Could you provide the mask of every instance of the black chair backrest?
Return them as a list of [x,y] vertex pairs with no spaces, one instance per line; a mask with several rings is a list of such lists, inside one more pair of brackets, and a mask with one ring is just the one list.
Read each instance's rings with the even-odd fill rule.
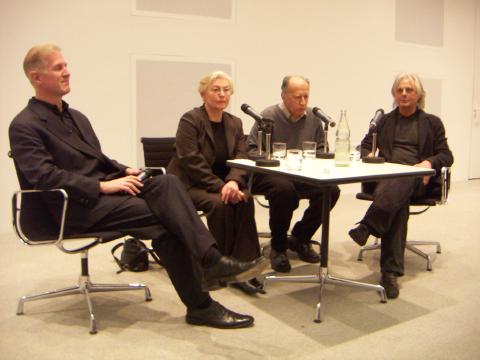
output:
[[154,138],[148,137],[142,137],[141,141],[143,145],[143,149],[145,162],[145,167],[162,167],[167,168],[168,165],[175,152],[175,137]]
[[[54,239],[58,236],[59,230],[59,225],[54,222],[52,214],[48,210],[46,203],[42,194],[38,193],[21,194],[21,206],[22,210],[20,220],[20,226],[21,230],[26,237],[32,240],[41,240]],[[33,190],[34,188],[20,171],[17,163],[10,152],[8,154],[13,160],[18,180],[21,190]],[[17,223],[16,197],[12,199],[12,213],[13,224],[18,232]],[[59,194],[49,194],[49,201],[63,201]]]

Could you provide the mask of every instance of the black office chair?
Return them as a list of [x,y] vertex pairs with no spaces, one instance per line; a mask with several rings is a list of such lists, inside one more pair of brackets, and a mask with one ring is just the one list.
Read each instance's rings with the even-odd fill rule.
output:
[[[433,206],[447,204],[450,186],[450,181],[451,167],[443,167],[440,172],[441,186],[440,191],[437,193],[429,194],[428,197],[414,198],[410,199],[410,206],[420,206],[425,207],[418,211],[410,211],[410,215],[418,215],[423,213]],[[436,253],[441,254],[441,246],[439,241],[419,241],[407,240],[405,248],[424,258],[427,262],[427,270],[432,271],[432,261],[431,256],[418,248],[417,246],[423,246],[428,245],[436,247]],[[371,201],[373,200],[373,190],[372,183],[362,183],[362,192],[356,194],[356,199]],[[375,238],[374,244],[365,246],[360,249],[357,259],[359,261],[363,261],[363,255],[365,251],[380,249],[380,238]]]
[[141,140],[143,147],[145,166],[148,167],[160,167],[167,168],[168,165],[175,152],[174,143],[175,145],[175,137],[165,137],[161,138],[157,137],[156,138],[150,137],[142,137]]
[[[25,244],[35,246],[53,244],[61,251],[68,254],[81,254],[81,272],[78,283],[75,285],[27,296],[23,296],[18,300],[17,315],[22,315],[24,311],[24,302],[76,294],[84,294],[89,309],[90,327],[90,334],[97,334],[97,328],[90,293],[113,291],[144,290],[146,302],[152,300],[149,288],[143,284],[95,284],[90,281],[88,255],[88,251],[97,245],[112,241],[125,236],[121,232],[115,231],[75,234],[65,234],[64,229],[66,212],[68,208],[68,194],[64,189],[41,190],[34,190],[20,171],[14,160],[15,167],[21,190],[14,193],[12,200],[13,226],[18,237]],[[44,200],[47,196],[49,201],[60,201],[62,205],[61,210],[58,214],[50,214]],[[71,245],[74,240],[76,245]],[[59,221],[54,220],[58,216]],[[12,157],[10,151],[8,156]]]
[[[145,167],[162,167],[165,173],[169,163],[171,159],[175,153],[175,147],[174,147],[176,139],[175,137],[141,137],[141,142],[143,146],[144,157]],[[206,214],[199,210],[197,212],[199,216],[204,217]]]

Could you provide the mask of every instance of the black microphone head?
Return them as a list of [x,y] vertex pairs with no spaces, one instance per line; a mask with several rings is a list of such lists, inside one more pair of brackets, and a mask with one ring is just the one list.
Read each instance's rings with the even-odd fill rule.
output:
[[378,109],[375,113],[373,118],[371,119],[370,124],[370,128],[375,127],[377,126],[379,121],[383,118],[384,114],[384,110],[382,109]]
[[335,126],[335,122],[331,121],[333,120],[319,108],[317,107],[313,107],[312,110],[313,114],[321,119],[325,124],[329,124],[332,128],[333,127]]
[[249,105],[244,103],[244,104],[241,105],[241,110],[244,112],[246,112],[249,107],[250,107]]

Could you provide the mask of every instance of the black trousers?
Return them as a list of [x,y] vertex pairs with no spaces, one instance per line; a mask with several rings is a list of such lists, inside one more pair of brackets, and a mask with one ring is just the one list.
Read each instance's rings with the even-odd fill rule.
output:
[[125,196],[125,201],[92,227],[89,231],[118,230],[129,235],[146,238],[152,238],[152,246],[162,259],[171,280],[182,302],[189,308],[194,308],[199,306],[209,299],[209,293],[202,291],[201,284],[204,271],[200,265],[204,255],[211,246],[215,245],[215,241],[197,214],[191,200],[180,181],[174,175],[161,175],[146,181],[140,196]]
[[[271,242],[272,248],[279,252],[286,251],[288,247],[287,238],[287,234],[291,221],[294,210],[298,208],[300,199],[305,198],[309,199],[309,206],[305,211],[301,220],[295,223],[291,233],[301,241],[309,241],[321,225],[322,217],[322,210],[323,192],[322,187],[315,186],[298,182],[292,181],[281,176],[266,174],[255,174],[252,193],[266,194],[265,195],[269,202],[269,223],[272,237]],[[330,210],[334,207],[340,195],[340,190],[336,185],[331,188],[331,197]]]
[[208,228],[216,240],[218,248],[223,255],[230,256],[242,261],[250,261],[260,257],[260,249],[255,219],[253,198],[247,193],[248,198],[247,202],[240,202],[236,204],[224,204],[221,199],[221,194],[208,192],[206,190],[193,187],[188,190],[195,206],[199,210],[205,212],[207,218]]
[[370,230],[373,235],[381,238],[381,256],[380,263],[382,272],[392,272],[401,277],[404,273],[404,256],[407,233],[409,214],[409,202],[411,197],[416,196],[421,196],[425,194],[425,188],[421,178],[395,178],[381,181],[377,183],[373,195],[373,200],[364,217],[360,222],[366,225]]

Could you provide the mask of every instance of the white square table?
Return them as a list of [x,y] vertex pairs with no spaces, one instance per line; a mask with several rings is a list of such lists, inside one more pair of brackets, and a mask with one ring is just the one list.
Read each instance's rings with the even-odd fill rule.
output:
[[289,179],[322,187],[324,193],[322,205],[322,226],[320,250],[320,265],[318,274],[297,276],[280,276],[272,275],[265,278],[265,282],[274,281],[281,281],[305,283],[319,283],[319,300],[316,306],[315,322],[322,322],[324,310],[321,305],[323,286],[329,283],[337,285],[356,287],[377,291],[383,303],[387,301],[384,288],[380,285],[375,285],[333,276],[328,273],[328,256],[329,236],[330,204],[331,190],[329,186],[350,183],[370,181],[377,181],[390,178],[431,176],[435,174],[435,170],[424,168],[391,163],[376,164],[364,163],[359,161],[353,162],[347,167],[335,167],[333,159],[315,159],[303,160],[302,170],[287,170],[284,160],[279,167],[266,167],[256,166],[254,161],[246,159],[227,160],[227,166],[248,170],[254,173],[275,174],[289,178]]

